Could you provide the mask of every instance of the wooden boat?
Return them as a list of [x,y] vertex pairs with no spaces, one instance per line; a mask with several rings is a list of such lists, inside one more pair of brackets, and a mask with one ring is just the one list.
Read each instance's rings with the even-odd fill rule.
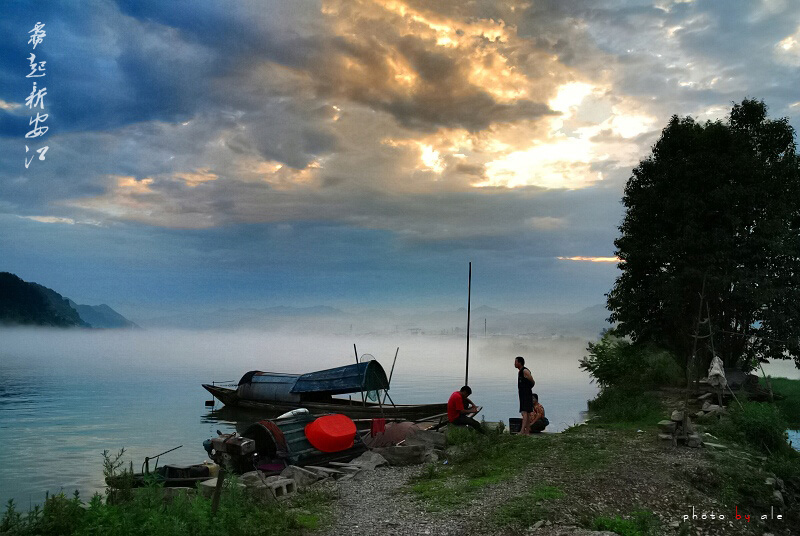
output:
[[[299,375],[254,371],[247,372],[239,382],[236,389],[207,384],[203,384],[204,388],[226,406],[257,410],[275,416],[297,408],[306,408],[314,415],[337,413],[346,415],[352,419],[379,418],[410,420],[420,420],[447,412],[446,403],[411,405],[396,405],[388,395],[389,383],[384,370],[378,361],[371,360],[355,364]],[[358,394],[354,399],[344,399],[333,395]],[[371,394],[378,394],[374,401],[369,400]],[[384,397],[391,403],[384,403]]]
[[198,483],[213,478],[209,466],[201,464],[187,466],[167,465],[156,468],[152,473],[128,473],[112,476],[105,479],[107,485],[112,488],[118,489],[143,487],[150,484],[156,484],[165,487],[193,487]]

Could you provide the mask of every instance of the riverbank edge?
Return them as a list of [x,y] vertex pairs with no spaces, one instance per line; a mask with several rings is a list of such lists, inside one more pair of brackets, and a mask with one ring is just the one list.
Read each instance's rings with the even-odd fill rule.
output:
[[[498,449],[457,439],[438,462],[415,468],[379,469],[372,478],[340,489],[334,517],[323,534],[358,534],[365,526],[384,527],[389,533],[442,535],[459,534],[587,534],[597,529],[628,535],[661,534],[792,534],[792,527],[800,526],[796,495],[799,482],[783,482],[773,471],[768,457],[742,443],[709,435],[710,421],[696,426],[705,444],[699,448],[665,446],[658,438],[658,418],[632,423],[606,423],[595,416],[561,433],[506,437]],[[679,406],[683,395],[673,389],[659,392],[661,419],[669,419],[672,410]],[[353,501],[350,496],[370,497],[368,503]]]

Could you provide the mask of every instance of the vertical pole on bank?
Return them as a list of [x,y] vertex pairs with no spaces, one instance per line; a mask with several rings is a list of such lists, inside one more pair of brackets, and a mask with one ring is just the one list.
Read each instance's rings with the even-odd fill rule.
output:
[[469,361],[469,350],[470,328],[471,297],[471,262],[469,262],[468,290],[468,310],[467,327],[466,334],[467,332],[466,349],[466,360],[465,381],[465,385],[468,385]]

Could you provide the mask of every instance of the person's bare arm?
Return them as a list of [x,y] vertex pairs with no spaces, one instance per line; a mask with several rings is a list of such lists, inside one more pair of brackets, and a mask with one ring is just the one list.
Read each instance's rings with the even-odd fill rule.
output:
[[480,408],[477,407],[469,398],[465,398],[464,403],[465,409],[461,411],[461,415],[468,415],[473,414],[478,412]]

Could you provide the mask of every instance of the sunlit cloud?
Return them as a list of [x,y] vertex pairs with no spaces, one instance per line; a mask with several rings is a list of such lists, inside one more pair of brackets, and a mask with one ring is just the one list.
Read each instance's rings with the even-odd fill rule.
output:
[[73,225],[76,223],[74,219],[61,217],[45,216],[22,216],[23,218],[35,221],[42,223],[55,224],[62,224]]
[[781,40],[775,45],[775,52],[779,61],[793,65],[800,65],[800,27],[798,27],[797,31]]
[[4,100],[0,99],[0,110],[4,110],[10,112],[12,112],[22,107],[21,103],[8,102]]
[[623,261],[617,257],[588,257],[584,256],[564,257],[560,256],[555,258],[559,260],[582,262],[607,263],[618,263]]
[[195,187],[203,183],[216,180],[220,177],[215,173],[211,172],[209,168],[202,168],[194,170],[193,172],[177,172],[173,174],[174,178],[184,181],[189,187]]

